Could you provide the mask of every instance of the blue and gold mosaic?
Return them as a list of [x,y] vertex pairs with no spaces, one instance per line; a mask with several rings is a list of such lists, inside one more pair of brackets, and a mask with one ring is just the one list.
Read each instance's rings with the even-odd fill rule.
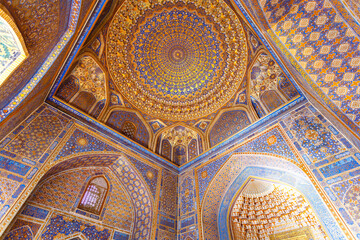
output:
[[[170,120],[185,120],[198,118],[214,112],[231,99],[239,87],[247,63],[247,46],[245,40],[245,34],[240,21],[224,2],[218,3],[216,7],[212,7],[211,3],[184,3],[180,1],[172,1],[159,5],[151,1],[146,4],[126,1],[124,5],[114,17],[109,27],[108,35],[107,56],[109,71],[115,83],[129,101],[137,108],[150,115]],[[122,11],[125,9],[131,9],[131,11]]]

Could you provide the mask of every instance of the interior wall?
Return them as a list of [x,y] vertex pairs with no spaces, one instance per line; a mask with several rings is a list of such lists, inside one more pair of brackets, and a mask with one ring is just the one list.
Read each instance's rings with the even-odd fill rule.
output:
[[[120,144],[114,144],[92,130],[82,127],[74,120],[51,107],[44,105],[0,142],[0,154],[1,162],[0,166],[1,182],[1,226],[2,234],[7,228],[7,234],[12,229],[19,237],[26,236],[15,229],[21,227],[26,232],[35,222],[41,225],[36,231],[31,229],[34,238],[29,235],[28,239],[37,239],[43,235],[54,216],[58,213],[71,222],[75,219],[85,224],[89,223],[95,224],[98,232],[104,233],[101,239],[121,239],[121,232],[130,235],[132,239],[152,239],[159,235],[168,235],[173,237],[176,233],[177,203],[177,174],[171,170],[166,170],[161,167],[122,148]],[[36,198],[30,196],[40,180],[65,171],[81,168],[90,168],[93,173],[103,173],[109,176],[110,181],[119,181],[124,190],[124,194],[112,190],[113,195],[129,195],[130,201],[134,207],[133,230],[124,231],[124,227],[116,226],[115,222],[119,223],[121,219],[113,219],[122,214],[112,213],[116,216],[110,217],[105,214],[101,220],[93,218],[89,215],[82,215],[74,210],[74,197],[79,195],[73,187],[73,192],[55,192],[51,184],[45,189],[52,193],[44,195],[39,192],[35,192]],[[29,196],[31,204],[37,207],[32,214],[41,214],[45,211],[53,211],[42,219],[25,215],[20,210]],[[79,174],[69,173],[70,175],[55,185],[69,184],[71,180],[74,185],[80,183]],[[58,234],[63,234],[70,237],[72,233],[80,234],[80,232],[69,231],[62,233],[63,229],[53,228],[50,239],[57,238]],[[120,198],[110,207],[119,211]],[[59,199],[54,199],[53,195],[59,195]],[[25,217],[28,223],[22,223]],[[11,240],[16,235],[9,235]],[[82,173],[82,179],[86,174]],[[51,202],[57,202],[54,206]],[[65,194],[64,198],[60,194]]]
[[[204,159],[200,165],[196,166],[192,175],[195,180],[195,185],[193,193],[196,197],[196,212],[198,216],[198,221],[193,223],[198,232],[200,239],[207,234],[208,229],[203,229],[201,225],[200,209],[204,208],[204,197],[211,191],[218,197],[218,201],[222,201],[220,189],[226,189],[226,185],[217,184],[215,190],[210,185],[224,165],[232,156],[246,154],[259,154],[264,156],[274,156],[279,157],[298,166],[311,180],[312,184],[330,209],[335,205],[337,209],[331,213],[338,219],[338,224],[345,229],[345,236],[350,240],[355,236],[359,237],[358,212],[350,203],[357,200],[358,194],[353,191],[359,187],[358,177],[360,170],[359,166],[360,158],[359,150],[354,146],[320,113],[311,104],[306,104],[276,121],[272,126],[249,137],[240,144],[234,146],[224,153],[209,159]],[[217,219],[219,209],[210,203],[211,219]],[[219,175],[228,181],[230,172]],[[180,232],[191,231],[189,227],[180,228]],[[276,163],[269,160],[273,167],[277,168]],[[233,165],[233,168],[241,166],[241,162]],[[179,238],[183,238],[181,232]],[[212,226],[217,226],[215,222]]]
[[[133,167],[144,184],[145,188],[155,207],[152,218],[152,222],[149,226],[152,234],[160,239],[172,239],[177,235],[179,239],[197,239],[201,232],[199,216],[199,210],[210,183],[223,164],[234,154],[259,154],[277,156],[293,163],[305,171],[325,202],[336,206],[334,213],[342,226],[356,236],[359,232],[358,211],[351,203],[359,197],[356,189],[360,186],[359,175],[359,151],[323,116],[309,103],[278,120],[273,126],[235,146],[226,153],[204,161],[198,166],[180,174],[177,181],[177,174],[169,170],[165,170],[153,164],[134,156],[126,155],[127,161],[119,164],[116,157],[112,158],[108,156],[94,158],[84,157],[83,154],[120,154],[121,150],[111,143],[106,143],[104,139],[90,131],[79,127],[72,119],[50,107],[44,106],[39,109],[1,142],[0,155],[2,159],[1,174],[3,185],[1,198],[2,230],[4,231],[42,176],[52,167],[56,165],[58,170],[51,170],[48,174],[69,169],[69,166],[75,167],[84,166],[90,162],[98,166],[105,164],[117,175],[119,179],[124,179],[123,171],[118,169],[124,169],[126,163]],[[63,161],[69,160],[77,156],[72,165],[68,163],[59,164]],[[129,184],[125,184],[126,191],[131,192]]]
[[[61,236],[84,235],[88,240],[108,239],[112,236],[115,240],[129,239],[133,231],[135,219],[134,212],[135,209],[132,203],[131,198],[114,174],[107,168],[99,168],[88,167],[79,169],[71,170],[60,173],[43,180],[29,198],[22,209],[13,221],[12,225],[3,239],[9,240],[22,239],[28,235],[27,239],[55,239]],[[92,178],[97,176],[103,176],[109,183],[109,190],[105,198],[105,202],[100,215],[93,214],[89,214],[78,208],[78,204],[86,189],[86,185]]]

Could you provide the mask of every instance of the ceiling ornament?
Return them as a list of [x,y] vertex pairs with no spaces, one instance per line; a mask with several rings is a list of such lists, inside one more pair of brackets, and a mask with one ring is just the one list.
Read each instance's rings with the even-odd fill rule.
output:
[[262,52],[263,53],[259,54],[255,62],[252,67],[251,72],[251,95],[257,99],[257,100],[261,101],[260,97],[265,91],[272,90],[277,90],[277,84],[278,78],[282,73],[282,71],[276,62],[266,53]]
[[177,126],[177,127],[170,129],[164,132],[162,136],[162,139],[166,139],[170,142],[171,146],[175,146],[177,144],[181,144],[187,146],[188,146],[192,139],[198,139],[198,134],[194,131],[190,129],[181,126]]
[[93,94],[98,102],[106,98],[106,91],[105,86],[106,84],[105,79],[105,75],[101,68],[95,60],[91,57],[86,55],[81,58],[76,66],[73,70],[71,74],[77,78],[81,89]]
[[107,42],[107,62],[110,74],[119,89],[126,99],[139,109],[150,115],[167,120],[186,120],[199,118],[214,112],[228,102],[238,89],[244,74],[247,63],[247,48],[244,30],[238,18],[224,2],[207,0],[190,3],[174,0],[169,2],[157,1],[125,1],[121,8],[116,13],[109,27]]
[[298,192],[284,185],[279,185],[259,180],[252,179],[242,192],[238,197],[231,211],[232,227],[234,235],[234,239],[269,239],[273,239],[274,234],[281,233],[289,230],[300,229],[304,227],[310,227],[313,233],[319,239],[329,239],[315,214],[313,210],[304,197]]

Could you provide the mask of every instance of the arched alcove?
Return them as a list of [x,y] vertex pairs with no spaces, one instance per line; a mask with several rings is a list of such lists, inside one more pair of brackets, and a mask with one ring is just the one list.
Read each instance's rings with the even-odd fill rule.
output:
[[339,215],[333,209],[329,210],[328,202],[325,195],[321,191],[316,188],[311,180],[312,176],[308,176],[298,167],[294,164],[280,158],[270,156],[260,155],[239,154],[231,157],[223,166],[212,180],[201,203],[201,215],[200,219],[201,225],[201,233],[204,239],[230,239],[230,235],[229,216],[232,202],[249,178],[260,178],[285,184],[290,186],[303,194],[313,208],[315,213],[319,218],[326,232],[330,239],[347,239],[341,229],[338,222],[334,220],[335,215],[338,219]]
[[265,240],[297,238],[316,239],[329,239],[325,232],[323,227],[320,223],[319,219],[314,212],[312,207],[304,196],[295,189],[287,185],[282,184],[257,178],[250,178],[241,188],[238,195],[232,201],[229,217],[229,224],[231,232],[231,239],[238,240],[254,239]]
[[[61,158],[46,167],[46,172],[21,210],[14,220],[15,224],[10,225],[6,234],[12,239],[12,234],[34,232],[31,228],[36,228],[37,234],[32,235],[37,239],[66,233],[64,239],[71,239],[73,234],[85,234],[87,239],[107,239],[112,231],[128,239],[151,239],[154,226],[155,204],[148,186],[142,176],[127,157],[118,153],[100,154],[83,153],[68,157]],[[101,210],[96,212],[90,211],[79,206],[89,186],[95,179],[102,179],[102,181],[95,181],[96,185],[108,188],[100,205]],[[18,220],[22,221],[28,214],[38,220],[35,225],[31,222],[17,224]],[[46,216],[51,217],[45,222]]]

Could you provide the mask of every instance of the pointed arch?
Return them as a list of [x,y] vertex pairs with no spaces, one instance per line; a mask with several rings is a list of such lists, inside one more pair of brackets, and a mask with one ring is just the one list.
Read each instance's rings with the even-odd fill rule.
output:
[[[65,101],[69,104],[74,106],[88,115],[100,119],[104,114],[109,104],[110,100],[109,77],[106,69],[95,54],[91,50],[86,50],[76,58],[73,64],[69,69],[66,77],[57,88],[55,96],[61,101]],[[90,104],[87,101],[78,103],[80,94],[89,96],[92,95]],[[69,94],[65,91],[77,92],[70,97],[64,98],[63,94]],[[69,84],[65,81],[71,77],[77,84]],[[89,79],[84,77],[90,77],[94,77]]]
[[[208,147],[212,147],[228,138],[229,138],[235,134],[248,126],[252,123],[258,119],[250,113],[248,106],[244,105],[240,105],[240,106],[223,109],[219,111],[214,119],[210,124],[206,132],[206,136],[207,136],[206,140],[208,145]],[[229,114],[233,118],[225,123],[221,122],[223,117],[227,117],[225,116]],[[215,127],[219,128],[216,133],[214,133]],[[212,135],[215,135],[219,138],[217,139]],[[242,119],[239,119],[240,116]]]
[[135,220],[133,224],[132,239],[141,239],[146,240],[152,238],[156,232],[154,229],[156,226],[156,214],[157,211],[155,203],[157,200],[152,197],[150,189],[143,177],[126,156],[121,153],[111,153],[107,154],[103,153],[95,153],[91,152],[69,157],[61,158],[45,167],[43,170],[43,177],[37,185],[36,188],[42,184],[46,179],[62,172],[77,168],[97,166],[107,167],[113,173],[123,186],[124,188],[131,198],[135,214]]
[[212,180],[208,186],[200,208],[199,220],[201,227],[200,234],[205,239],[229,239],[229,226],[228,221],[231,202],[237,194],[239,189],[246,183],[249,177],[256,177],[282,183],[291,186],[301,192],[308,200],[314,209],[315,213],[320,217],[321,221],[326,222],[325,229],[331,239],[347,239],[342,230],[343,225],[341,221],[334,221],[342,217],[332,208],[331,203],[310,172],[305,172],[294,164],[280,158],[255,154],[238,154],[231,157],[227,160]]
[[[170,161],[179,165],[183,164],[191,160],[205,151],[203,147],[205,142],[204,135],[202,131],[198,128],[181,123],[178,123],[165,127],[156,133],[153,143],[152,149],[165,158]],[[189,159],[191,155],[192,159]],[[179,155],[180,151],[182,153]]]
[[[132,109],[116,106],[111,106],[104,115],[103,119],[106,124],[117,131],[122,132],[123,124],[126,122],[132,122],[136,127],[136,132],[134,138],[130,138],[131,140],[136,142],[146,147],[150,146],[153,141],[153,133],[150,126],[140,113],[137,111]],[[121,122],[116,120],[121,117]],[[127,136],[124,133],[123,135]]]
[[87,182],[85,188],[85,190],[81,197],[78,205],[77,208],[98,215],[100,215],[103,209],[103,207],[105,203],[105,201],[110,189],[108,180],[103,176],[94,176],[89,180]]
[[[206,143],[204,142],[205,136],[201,130],[195,127],[187,125],[187,124],[180,122],[169,126],[167,126],[158,131],[154,136],[154,140],[152,146],[151,144],[151,149],[155,151],[156,147],[156,140],[160,137],[162,133],[170,129],[180,126],[186,128],[188,128],[196,132],[200,136],[202,140],[202,144]],[[203,150],[206,151],[206,149]]]

